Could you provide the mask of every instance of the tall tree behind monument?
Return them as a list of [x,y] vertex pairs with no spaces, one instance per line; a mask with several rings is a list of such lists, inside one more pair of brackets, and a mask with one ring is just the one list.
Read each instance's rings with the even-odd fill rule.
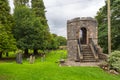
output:
[[[119,5],[120,1],[118,0],[111,0],[111,27],[112,25],[111,29],[111,33],[112,39],[111,37],[112,41],[112,50],[120,50],[120,33],[119,35],[120,29],[120,25],[119,27],[120,23],[119,24],[120,20],[120,14],[119,16],[120,10],[119,11],[120,7]],[[99,34],[98,32],[99,43],[103,49],[106,54],[108,50],[107,47],[108,43],[106,42],[108,41],[107,38],[108,40],[107,33],[107,1],[104,7],[103,5],[102,9],[101,7],[97,14],[96,18],[98,21],[98,28],[99,32],[98,30]]]
[[0,0],[0,57],[2,57],[2,53],[4,52],[5,53],[12,50],[15,50],[16,46],[15,47],[16,43],[15,40],[12,34],[12,30],[11,32],[13,24],[14,23],[12,15],[10,13],[10,7],[8,1],[9,0]]
[[[37,18],[38,18],[43,26],[43,30],[44,28],[43,32],[44,38],[43,43],[43,47],[40,49],[44,49],[43,50],[47,48],[47,44],[49,44],[49,38],[50,36],[49,27],[47,23],[47,20],[45,14],[45,8],[43,0],[34,0],[30,1],[32,2],[32,9]],[[39,53],[37,51],[37,45],[34,49],[34,54],[35,54]],[[40,46],[40,45],[39,44],[39,46]]]

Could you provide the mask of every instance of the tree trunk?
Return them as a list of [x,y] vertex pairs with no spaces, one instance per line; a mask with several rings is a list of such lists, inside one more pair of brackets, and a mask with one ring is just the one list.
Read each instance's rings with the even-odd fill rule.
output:
[[24,53],[27,57],[28,53],[28,49],[25,49]]
[[34,55],[37,55],[38,53],[38,49],[34,49]]
[[9,55],[8,51],[7,53],[6,51],[6,57],[10,56]]
[[2,58],[2,52],[0,52],[0,58]]

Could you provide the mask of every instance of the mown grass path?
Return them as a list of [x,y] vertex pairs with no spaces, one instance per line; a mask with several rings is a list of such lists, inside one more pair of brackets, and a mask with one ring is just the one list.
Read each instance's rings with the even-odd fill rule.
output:
[[[58,63],[55,63],[58,59],[62,57],[62,58],[65,57],[66,53],[65,51],[54,51],[50,53],[49,53],[46,58],[44,62],[41,62],[41,59],[37,59],[36,63],[34,64],[30,64],[26,61],[22,64],[16,64],[15,62],[9,63],[0,63],[0,80],[120,80],[120,75],[113,75],[103,71],[103,70],[97,67],[59,67]],[[61,54],[62,53],[64,54]]]

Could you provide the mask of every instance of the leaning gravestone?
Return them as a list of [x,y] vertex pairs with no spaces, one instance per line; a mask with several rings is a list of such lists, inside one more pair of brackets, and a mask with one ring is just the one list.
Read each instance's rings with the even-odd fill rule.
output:
[[31,55],[29,60],[30,64],[33,64],[35,61],[35,56],[33,55]]
[[16,57],[16,61],[18,64],[22,64],[22,53],[17,53]]

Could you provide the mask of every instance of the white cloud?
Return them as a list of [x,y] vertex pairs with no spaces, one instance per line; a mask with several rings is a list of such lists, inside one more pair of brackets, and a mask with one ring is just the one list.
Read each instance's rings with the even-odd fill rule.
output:
[[13,13],[14,6],[14,2],[13,4],[14,0],[8,0],[9,2],[9,6],[10,4],[11,9],[10,13]]
[[47,16],[49,26],[52,33],[55,33],[59,35],[67,37],[66,36],[66,21],[72,18],[77,17],[94,17],[99,9],[100,8],[105,4],[105,0],[63,0],[65,1],[61,0],[44,0],[44,3],[46,7],[47,12],[46,13],[46,18]]

